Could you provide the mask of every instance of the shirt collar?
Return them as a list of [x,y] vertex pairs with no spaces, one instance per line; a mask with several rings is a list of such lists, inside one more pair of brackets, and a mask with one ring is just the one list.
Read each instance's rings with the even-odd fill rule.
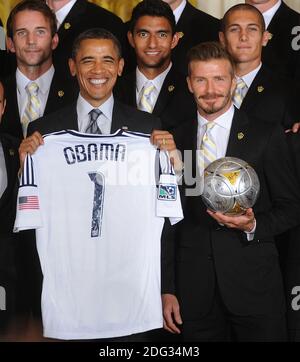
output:
[[176,24],[177,24],[179,20],[181,15],[182,15],[182,11],[183,12],[187,2],[185,1],[187,0],[183,0],[181,4],[173,11],[173,13],[175,17]]
[[[38,78],[34,80],[38,85],[39,87],[39,91],[43,94],[47,94],[45,93],[49,92],[49,88],[51,84],[55,70],[53,65],[51,65],[51,67],[42,75]],[[29,84],[27,83],[34,82],[28,78],[17,68],[16,75],[17,88],[18,92],[22,94],[26,93],[26,86]]]
[[[234,108],[233,103],[228,110],[213,121],[215,123],[219,126],[226,129],[226,130],[230,131],[233,117],[234,115]],[[201,127],[205,126],[209,121],[207,120],[197,112],[198,121],[198,125]]]
[[246,84],[248,88],[249,89],[252,83],[260,69],[262,65],[262,63],[260,63],[259,66],[247,74],[240,77],[236,76],[236,79],[243,79],[243,80]]
[[274,6],[267,10],[268,11],[263,12],[263,16],[265,21],[266,28],[268,27],[273,17],[281,5],[282,2],[283,1],[279,0]]
[[[86,118],[87,114],[93,109],[96,109],[79,94],[77,101],[77,106],[78,116],[79,120],[82,119]],[[114,100],[113,94],[100,106],[96,108],[100,109],[104,116],[111,121],[113,112]]]
[[57,29],[61,25],[68,14],[76,2],[76,0],[71,0],[65,5],[57,11],[55,13],[57,21]]
[[172,63],[170,63],[167,69],[160,74],[155,78],[151,80],[148,80],[145,76],[139,69],[137,66],[136,71],[136,88],[139,95],[141,91],[146,83],[150,81],[151,82],[152,82],[158,92],[160,92],[161,89],[165,79],[172,66]]

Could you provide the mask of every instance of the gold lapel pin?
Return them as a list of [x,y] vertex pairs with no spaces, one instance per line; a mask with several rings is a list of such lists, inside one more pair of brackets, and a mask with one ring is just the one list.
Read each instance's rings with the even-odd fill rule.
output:
[[9,149],[9,154],[10,156],[14,156],[15,154],[15,150],[13,149]]
[[262,86],[258,86],[257,89],[258,92],[260,93],[264,91],[264,87]]
[[170,85],[168,88],[169,93],[170,92],[174,91],[175,87],[174,85]]
[[180,31],[181,32],[178,32],[179,39],[183,38],[184,34],[184,33]]
[[66,30],[70,29],[71,25],[71,24],[67,22],[65,23],[64,24],[64,29]]
[[242,140],[244,137],[244,133],[243,132],[239,132],[238,135],[238,140]]
[[58,95],[60,98],[64,96],[64,91],[63,90],[59,90],[58,93]]

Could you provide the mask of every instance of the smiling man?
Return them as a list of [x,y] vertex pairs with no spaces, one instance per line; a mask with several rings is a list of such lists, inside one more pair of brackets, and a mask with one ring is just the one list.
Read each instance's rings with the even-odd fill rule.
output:
[[144,0],[133,9],[128,36],[129,43],[135,52],[137,66],[135,71],[124,76],[120,81],[117,88],[116,94],[123,102],[160,117],[163,129],[170,130],[183,122],[194,108],[194,103],[192,98],[188,91],[184,75],[175,70],[171,60],[172,50],[176,48],[178,41],[178,35],[175,30],[175,18],[169,5],[161,0]]
[[[2,130],[19,138],[26,137],[28,124],[32,121],[42,116],[60,108],[71,102],[75,99],[76,91],[76,84],[74,85],[72,81],[66,82],[66,78],[64,74],[59,74],[54,68],[52,62],[52,53],[58,44],[58,37],[56,33],[56,20],[54,14],[44,2],[33,0],[25,0],[16,5],[12,10],[7,22],[8,47],[10,51],[16,55],[17,69],[15,74],[5,79],[4,83],[5,91],[7,95],[7,106],[1,127]],[[35,102],[34,107],[32,102]]]

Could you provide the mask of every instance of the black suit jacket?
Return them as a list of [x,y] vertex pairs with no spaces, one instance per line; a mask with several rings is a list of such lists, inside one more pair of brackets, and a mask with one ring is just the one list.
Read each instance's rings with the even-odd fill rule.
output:
[[[184,320],[198,319],[211,309],[217,279],[222,299],[229,310],[235,314],[246,315],[279,313],[284,311],[285,306],[281,275],[273,236],[300,223],[300,202],[298,192],[299,188],[292,167],[283,130],[278,126],[248,118],[243,112],[236,110],[233,119],[226,155],[240,158],[248,162],[257,171],[261,187],[259,197],[253,209],[257,222],[254,240],[249,243],[244,232],[222,227],[209,216],[200,196],[186,196],[183,192],[184,220],[173,229],[172,234],[165,233],[163,241],[162,284],[164,293],[174,293],[178,296]],[[197,121],[184,123],[174,133],[177,146],[180,150],[192,150],[195,165],[195,153],[197,141]],[[185,169],[185,179],[189,170],[186,164]],[[243,134],[242,138],[237,136]]]
[[[7,102],[6,106],[6,110],[0,126],[0,130],[20,139],[24,138],[19,114],[17,96],[16,75],[12,75],[4,80],[4,84]],[[67,80],[55,71],[50,88],[48,97],[44,113],[44,115],[51,113],[73,102],[76,98],[78,94],[78,84],[75,80]]]
[[192,47],[200,43],[210,41],[218,41],[218,33],[220,25],[219,20],[208,14],[202,11],[197,9],[188,2],[187,3],[182,13],[176,26],[176,31],[179,32],[181,37],[177,46],[173,51],[172,56],[173,63],[175,68],[185,74],[187,74],[187,66],[186,55],[188,50]]
[[[180,38],[178,45],[172,50],[172,59],[175,69],[186,76],[187,73],[187,64],[186,55],[188,50],[192,47],[202,42],[211,41],[218,41],[218,33],[220,25],[219,20],[208,14],[202,11],[197,9],[188,2],[187,3],[176,25],[176,30],[179,34]],[[126,54],[125,72],[130,73],[136,66],[136,62],[135,53],[127,41],[125,46]],[[126,25],[127,32],[129,29],[129,21]]]
[[91,3],[86,0],[77,0],[75,4],[71,9],[64,21],[58,29],[59,42],[58,46],[53,53],[53,61],[56,69],[58,69],[66,74],[70,74],[68,64],[68,60],[71,55],[72,45],[76,37],[85,30],[92,28],[104,28],[112,32],[119,40],[121,44],[124,44],[125,38],[125,30],[123,22],[119,17],[105,9],[95,4]]
[[[191,118],[196,111],[195,103],[191,94],[188,90],[185,77],[179,73],[172,67],[166,76],[152,113],[160,118],[162,124],[162,128],[166,130],[170,130],[187,120]],[[136,73],[135,71],[120,78],[118,84],[114,93],[119,100],[133,107],[137,107],[136,96]]]
[[[293,50],[292,46],[292,42],[296,35],[291,33],[293,28],[300,25],[300,14],[290,8],[283,2],[272,19],[267,29],[272,35],[272,39],[270,39],[266,47],[263,48],[262,57],[263,63],[280,72],[285,75],[293,78],[297,75],[298,79],[296,80],[300,81],[300,71],[297,69],[300,64],[300,51]],[[298,40],[298,47],[300,44]]]
[[300,119],[299,92],[298,94],[299,88],[292,80],[279,76],[275,71],[270,69],[265,65],[262,66],[254,79],[241,105],[240,109],[249,115],[270,122],[275,122],[282,125],[285,129],[289,128]]
[[[159,119],[145,112],[142,112],[121,103],[116,100],[114,102],[112,120],[111,133],[115,133],[118,129],[125,128],[130,131],[135,131],[145,133],[151,133],[153,129],[161,129],[161,124]],[[48,133],[60,131],[65,129],[78,130],[78,121],[76,107],[76,102],[56,112],[40,118],[35,121],[30,123],[28,129],[28,135],[32,134],[34,131],[38,131],[43,135]]]
[[16,282],[16,273],[15,252],[18,239],[18,235],[13,233],[13,226],[15,218],[17,189],[17,175],[19,168],[19,162],[18,151],[19,141],[11,136],[0,133],[0,141],[4,152],[5,164],[7,175],[7,187],[0,199],[0,286],[5,288],[6,294],[6,310],[0,312],[0,331],[4,330],[15,312],[16,296],[15,286]]

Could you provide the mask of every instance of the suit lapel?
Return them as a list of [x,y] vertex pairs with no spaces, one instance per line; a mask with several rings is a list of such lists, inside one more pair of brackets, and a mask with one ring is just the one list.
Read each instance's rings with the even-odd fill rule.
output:
[[265,88],[269,85],[269,77],[266,70],[264,66],[263,65],[255,77],[242,103],[241,110],[245,111],[246,113],[251,108],[255,107],[256,103],[259,102],[264,93]]
[[14,186],[15,181],[12,180],[13,172],[13,168],[15,165],[14,159],[16,156],[17,150],[14,148],[10,146],[9,142],[0,134],[0,140],[2,145],[4,156],[6,166],[7,178],[7,187],[2,196],[0,200],[0,208],[3,202],[5,202],[6,196],[6,195],[10,190],[10,188]]
[[111,133],[113,133],[125,126],[127,125],[125,124],[124,123],[124,116],[121,111],[120,108],[120,104],[118,101],[114,100],[113,112],[112,116]]
[[244,148],[242,147],[247,139],[248,128],[249,122],[245,113],[239,111],[239,110],[235,109],[234,116],[232,122],[228,143],[226,152],[226,156],[237,157],[243,159]]
[[46,104],[45,110],[44,111],[44,115],[46,115],[57,108],[60,108],[60,104],[64,101],[63,100],[65,93],[64,86],[61,84],[56,72],[55,72],[52,79]]
[[5,91],[7,95],[10,95],[10,97],[7,97],[7,110],[4,114],[5,119],[7,116],[7,122],[11,122],[12,125],[10,129],[14,128],[16,130],[11,132],[13,133],[11,134],[17,135],[21,138],[23,138],[23,132],[21,124],[18,105],[17,95],[18,89],[17,91],[16,76],[14,75],[9,78],[7,83],[6,84]]
[[73,7],[71,9],[64,21],[60,26],[58,30],[58,34],[61,44],[63,43],[64,39],[68,34],[69,31],[72,31],[73,27],[76,27],[76,24],[79,23],[84,14],[86,8],[86,4],[85,0],[77,0]]
[[164,81],[160,92],[157,99],[155,106],[153,110],[153,114],[160,116],[160,115],[164,110],[172,97],[175,90],[175,85],[176,83],[175,76],[173,68],[171,68],[166,77]]

